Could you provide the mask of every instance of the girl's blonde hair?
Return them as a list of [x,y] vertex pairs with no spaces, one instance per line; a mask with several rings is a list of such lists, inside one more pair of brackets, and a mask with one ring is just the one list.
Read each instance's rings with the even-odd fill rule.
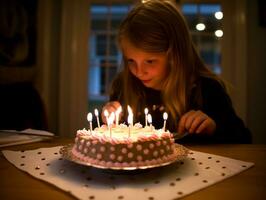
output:
[[[135,6],[130,12],[120,26],[118,34],[118,42],[121,46],[121,42],[124,38],[129,41],[138,48],[139,48],[147,52],[165,52],[168,58],[167,77],[163,84],[162,97],[163,103],[167,111],[171,115],[173,119],[176,119],[187,111],[188,107],[188,101],[192,87],[197,81],[200,76],[212,78],[217,80],[222,83],[220,79],[206,67],[200,58],[193,44],[188,27],[182,15],[175,4],[169,1],[157,0],[150,0]],[[131,105],[135,112],[143,102],[144,96],[142,83],[131,74],[125,62],[123,62],[124,66],[121,75],[123,82],[123,91],[121,91],[120,96],[124,101],[124,105]],[[196,88],[197,102],[200,106],[202,102],[200,88]]]

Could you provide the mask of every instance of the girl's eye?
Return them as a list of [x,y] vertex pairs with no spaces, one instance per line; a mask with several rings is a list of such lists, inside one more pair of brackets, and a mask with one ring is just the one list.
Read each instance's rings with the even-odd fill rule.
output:
[[134,61],[130,59],[128,61],[127,59],[127,64],[129,64],[129,65],[133,63],[134,63]]
[[148,64],[152,64],[156,61],[152,60],[147,60],[146,63]]
[[127,65],[132,71],[136,66],[136,65],[134,61],[135,60],[127,60]]

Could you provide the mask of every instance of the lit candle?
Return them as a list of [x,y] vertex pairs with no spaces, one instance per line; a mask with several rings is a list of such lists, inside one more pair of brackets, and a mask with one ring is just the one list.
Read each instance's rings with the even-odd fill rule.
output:
[[113,122],[114,122],[115,117],[115,113],[113,112],[112,112],[109,118],[109,127],[110,137],[112,137],[112,132],[111,131]]
[[148,108],[146,108],[144,109],[145,117],[145,126],[147,126],[147,118],[148,112]]
[[129,129],[128,136],[129,138],[131,134],[131,130],[133,123],[133,113],[131,108],[129,107],[131,106],[126,107],[128,108],[128,121]]
[[98,109],[95,109],[94,111],[97,121],[98,128],[100,128],[99,118],[99,114]]
[[164,123],[163,127],[163,131],[165,131],[166,125],[166,120],[168,119],[168,115],[165,111],[163,114]]
[[109,126],[110,122],[109,124],[109,119],[108,115],[109,117],[109,112],[106,110],[104,110],[104,115],[106,119],[107,126],[110,132],[110,124]]
[[88,113],[87,118],[87,119],[89,122],[90,128],[90,132],[92,132],[92,113]]
[[152,118],[151,114],[148,114],[147,117],[148,122],[150,125],[151,131],[152,129]]
[[116,122],[116,126],[120,125],[119,124],[119,116],[122,111],[122,107],[120,105],[119,107],[115,112]]
[[127,106],[128,110],[128,115],[132,115],[130,118],[131,119],[130,124],[133,125],[133,113],[131,107],[129,106]]
[[129,128],[128,137],[130,137],[131,133],[132,122],[133,120],[133,115],[131,114],[128,115],[128,120]]
[[104,110],[104,115],[106,119],[106,123],[108,124],[108,118],[109,114],[108,110]]

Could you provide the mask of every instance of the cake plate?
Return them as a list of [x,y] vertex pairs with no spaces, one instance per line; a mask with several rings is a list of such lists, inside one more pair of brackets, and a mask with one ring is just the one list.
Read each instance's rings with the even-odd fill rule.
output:
[[175,159],[161,163],[152,165],[140,165],[132,167],[133,166],[121,167],[123,166],[116,167],[118,166],[105,166],[99,165],[92,163],[86,162],[73,155],[72,151],[71,151],[74,145],[75,144],[69,144],[64,146],[60,149],[60,153],[64,159],[74,162],[78,164],[94,167],[99,169],[118,170],[124,170],[128,171],[133,170],[140,170],[148,169],[165,166],[169,165],[178,161],[180,161],[186,158],[188,154],[189,150],[183,146],[179,144],[175,144],[175,148],[176,148],[174,152],[176,154]]

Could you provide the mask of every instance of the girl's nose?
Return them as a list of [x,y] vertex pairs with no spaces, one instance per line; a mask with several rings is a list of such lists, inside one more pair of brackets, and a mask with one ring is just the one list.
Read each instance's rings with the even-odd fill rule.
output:
[[144,66],[142,66],[141,64],[137,66],[136,69],[136,75],[137,77],[141,77],[146,74]]

